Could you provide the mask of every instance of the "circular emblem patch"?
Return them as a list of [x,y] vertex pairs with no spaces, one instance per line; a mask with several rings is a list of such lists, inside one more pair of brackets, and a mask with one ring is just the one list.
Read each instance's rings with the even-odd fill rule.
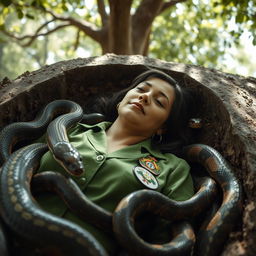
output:
[[146,169],[139,166],[135,166],[133,170],[135,175],[141,183],[145,185],[147,187],[151,189],[157,189],[158,187],[158,182],[154,175]]
[[140,158],[139,161],[140,165],[148,170],[155,175],[159,175],[160,173],[160,169],[157,163],[157,161],[154,157],[150,156],[147,156],[147,157]]

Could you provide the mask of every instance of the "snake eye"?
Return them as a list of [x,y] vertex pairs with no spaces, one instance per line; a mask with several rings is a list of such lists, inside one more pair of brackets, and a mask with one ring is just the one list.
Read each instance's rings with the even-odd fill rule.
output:
[[70,171],[75,171],[77,169],[77,165],[72,163],[73,164],[71,164],[68,166]]
[[63,160],[68,163],[74,163],[75,161],[75,159],[73,155],[68,153],[66,153],[62,155]]

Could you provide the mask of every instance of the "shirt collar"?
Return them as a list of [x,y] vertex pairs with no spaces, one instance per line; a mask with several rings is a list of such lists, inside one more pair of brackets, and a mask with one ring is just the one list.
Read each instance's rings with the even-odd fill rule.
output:
[[147,152],[151,155],[155,157],[155,158],[162,159],[166,160],[167,158],[159,149],[155,148],[153,148],[152,144],[151,139],[146,139],[148,140],[143,141],[140,143],[138,144],[141,145],[141,152]]
[[105,122],[96,123],[98,124],[90,125],[81,123],[79,124],[87,129],[91,129],[95,132],[100,132],[98,131],[104,130],[104,131],[111,126],[112,123],[111,122],[103,121]]
[[[126,147],[122,149],[109,154],[108,153],[108,157],[125,158],[132,158],[150,155],[158,159],[167,159],[165,155],[159,150],[155,148],[153,148],[151,143],[151,139],[147,139],[139,143]],[[90,125],[82,124],[81,125],[88,129],[92,129],[94,133],[95,132],[99,132],[104,131],[111,126],[111,124],[113,123],[104,121],[104,122],[99,123],[94,125]]]

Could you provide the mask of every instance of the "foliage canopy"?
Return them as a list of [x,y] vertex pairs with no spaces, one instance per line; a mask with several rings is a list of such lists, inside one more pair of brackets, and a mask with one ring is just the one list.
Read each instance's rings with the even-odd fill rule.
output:
[[[4,54],[11,53],[6,47],[6,42],[10,41],[10,38],[21,46],[24,52],[34,59],[39,67],[45,64],[50,54],[55,62],[64,58],[71,58],[79,56],[81,52],[92,55],[98,55],[102,53],[111,52],[118,54],[141,54],[176,62],[183,62],[203,65],[209,67],[216,67],[225,54],[227,48],[234,46],[239,47],[241,34],[246,30],[254,45],[256,45],[256,4],[254,0],[194,0],[190,1],[184,0],[107,0],[88,1],[76,0],[29,0],[25,1],[15,0],[1,0],[0,5],[0,62],[2,66]],[[61,49],[63,54],[54,54]],[[54,46],[59,48],[54,50]]]

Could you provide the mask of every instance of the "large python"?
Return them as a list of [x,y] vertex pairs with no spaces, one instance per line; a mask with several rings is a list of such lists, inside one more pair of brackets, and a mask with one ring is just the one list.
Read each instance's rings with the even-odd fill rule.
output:
[[[191,199],[181,202],[169,199],[169,198],[158,192],[150,190],[142,190],[134,192],[125,197],[118,205],[113,215],[113,227],[117,239],[127,251],[129,251],[131,255],[143,255],[152,256],[157,255],[162,256],[191,255],[195,240],[195,235],[193,229],[188,221],[201,212],[209,207],[217,192],[215,184],[211,178],[204,178],[201,182],[200,187],[196,194]],[[135,222],[142,212],[149,212],[153,213],[157,216],[173,222],[181,220],[184,223],[179,227],[180,231],[173,236],[174,237],[169,243],[161,244],[152,244],[143,240],[138,234],[135,229]]]
[[72,175],[80,175],[84,170],[83,164],[79,153],[68,141],[66,130],[70,128],[75,123],[81,120],[83,116],[83,111],[81,106],[72,101],[66,100],[55,100],[47,105],[34,121],[28,122],[17,122],[6,126],[0,133],[0,165],[4,163],[8,158],[17,142],[24,140],[32,140],[41,137],[47,128],[47,133],[46,137],[49,148],[52,152],[55,158],[65,169],[68,172]]
[[45,171],[47,172],[38,173],[33,176],[31,189],[33,193],[48,191],[56,193],[67,205],[72,211],[85,221],[90,223],[98,228],[103,231],[109,233],[112,231],[112,214],[90,201],[71,178],[67,178],[59,173],[50,171]]
[[[147,209],[169,220],[186,219],[190,218],[188,212],[194,216],[198,213],[200,207],[206,207],[210,199],[208,189],[202,189],[210,186],[205,183],[200,191],[188,201],[178,203],[167,198],[157,192],[148,190],[144,190],[132,193],[121,201],[113,215],[113,226],[114,231],[117,235],[117,240],[133,255],[169,255],[171,251],[174,253],[170,255],[184,255],[184,252],[191,253],[194,244],[192,230],[188,222],[179,226],[180,233],[175,240],[165,245],[158,245],[146,243],[137,235],[134,227],[135,217],[139,215],[143,204],[143,209]],[[197,144],[184,148],[184,157],[189,161],[196,161],[202,164],[221,187],[223,192],[223,203],[207,227],[200,231],[199,236],[200,236],[199,255],[218,255],[218,250],[230,231],[235,220],[241,212],[241,189],[239,183],[232,173],[232,171],[225,161],[216,151],[209,147],[204,145]],[[12,227],[15,220],[18,223],[22,223],[19,230],[22,230],[24,223],[32,224],[37,217],[38,211],[41,219],[43,217],[45,225],[42,226],[42,234],[54,233],[54,231],[46,227],[56,226],[60,228],[59,222],[52,222],[52,217],[46,213],[41,211],[30,196],[28,185],[32,176],[28,179],[24,178],[25,173],[30,173],[30,162],[21,162],[23,157],[28,160],[26,155],[30,155],[30,161],[38,163],[41,153],[40,146],[33,145],[14,153],[4,165],[0,181],[2,190],[0,195],[1,201],[1,206],[4,220]],[[50,126],[52,130],[50,137],[55,137],[59,133],[60,129],[64,129],[71,124],[69,115],[64,115],[59,120],[63,125],[56,125],[56,121]],[[101,214],[102,218],[105,222],[106,229],[109,229],[109,219],[112,216],[107,213],[87,202],[88,211],[94,211],[96,217]],[[20,199],[16,200],[12,193],[6,191],[15,191],[14,195],[19,195],[25,186],[27,194],[23,195],[27,200]],[[21,206],[21,209],[26,209],[24,214],[17,214],[15,208],[16,203]],[[67,197],[66,201],[70,208],[74,208]],[[29,203],[30,215],[26,215],[27,205]],[[22,131],[26,128],[20,123],[19,129]],[[14,180],[18,177],[15,187],[12,185]],[[76,175],[80,173],[78,172],[71,170],[71,173]],[[127,243],[127,239],[137,246],[131,246],[130,242]],[[15,136],[14,130],[10,129],[10,133]],[[9,133],[8,128],[4,132],[5,135]],[[12,172],[6,170],[15,170],[15,176]],[[2,136],[3,141],[9,136]],[[84,217],[85,220],[90,221],[90,218]],[[67,186],[68,182],[64,182],[63,185]],[[182,240],[187,237],[186,243]],[[39,126],[38,121],[33,121]],[[54,144],[49,143],[49,146],[54,146]],[[65,191],[65,186],[60,190]],[[6,151],[6,147],[0,151]],[[74,195],[78,198],[78,193]],[[87,236],[83,236],[86,241]],[[40,153],[34,153],[40,150]],[[99,248],[98,245],[93,248]],[[6,146],[10,142],[6,142]],[[37,227],[33,227],[35,231]],[[27,229],[25,233],[29,233]],[[105,253],[100,249],[103,254]]]
[[103,248],[90,233],[76,225],[66,220],[59,218],[40,209],[33,197],[30,190],[30,183],[33,173],[39,165],[41,156],[48,150],[46,144],[33,144],[20,149],[12,154],[2,168],[0,175],[0,180],[1,184],[0,191],[0,203],[1,215],[8,226],[21,236],[35,242],[39,247],[43,246],[52,250],[58,250],[64,255],[79,255],[102,256],[108,255]]
[[[194,195],[191,199],[183,202],[176,202],[169,199],[163,195],[154,191],[144,190],[146,191],[135,192],[124,198],[119,204],[114,212],[113,221],[114,228],[117,234],[117,238],[128,251],[133,255],[145,255],[150,256],[157,255],[161,256],[174,255],[188,255],[179,248],[173,252],[171,246],[176,245],[172,240],[169,244],[158,245],[160,244],[149,244],[138,236],[134,227],[135,220],[142,210],[149,210],[166,219],[172,221],[192,217],[198,214],[204,207],[202,202],[207,201],[207,196],[203,196],[195,203],[193,201],[198,194]],[[228,164],[222,156],[215,150],[207,145],[199,144],[195,144],[184,147],[184,157],[190,162],[196,162],[202,164],[205,168],[210,176],[221,186],[223,197],[221,206],[203,229],[201,229],[197,237],[198,242],[197,249],[197,255],[210,256],[219,255],[223,245],[227,238],[242,210],[242,194],[241,185],[234,175]],[[137,244],[133,248],[129,244]],[[125,239],[130,241],[125,244]]]
[[193,144],[195,145],[190,145],[184,148],[184,157],[190,162],[194,162],[201,163],[205,168],[211,177],[220,185],[222,192],[222,202],[219,208],[206,226],[201,229],[198,235],[198,250],[200,255],[207,255],[212,256],[220,254],[222,247],[228,236],[242,212],[242,188],[240,183],[234,174],[230,165],[219,152],[209,146],[201,144]]

